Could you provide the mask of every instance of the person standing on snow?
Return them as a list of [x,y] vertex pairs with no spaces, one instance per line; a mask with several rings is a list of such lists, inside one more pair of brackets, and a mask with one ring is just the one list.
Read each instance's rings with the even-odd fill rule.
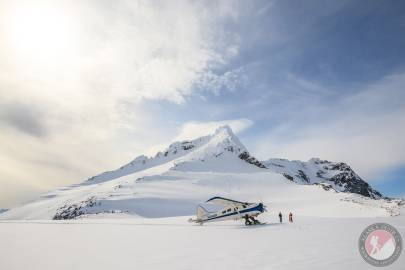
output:
[[283,213],[279,212],[279,218],[281,224],[282,222],[282,214]]
[[289,214],[289,222],[292,223],[293,223],[293,215],[291,211]]

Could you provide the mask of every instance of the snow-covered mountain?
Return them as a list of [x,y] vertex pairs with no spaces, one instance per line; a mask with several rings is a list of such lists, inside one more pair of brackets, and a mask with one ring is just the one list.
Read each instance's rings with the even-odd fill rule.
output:
[[337,163],[319,159],[320,158],[313,158],[306,162],[298,161],[291,161],[284,159],[270,159],[264,162],[263,163],[267,168],[282,175],[289,180],[302,184],[320,184],[326,189],[332,188],[338,191],[345,192],[356,193],[368,197],[376,199],[382,198],[381,193],[374,189],[366,182],[362,179],[346,164],[342,162]]
[[103,173],[90,178],[81,184],[55,190],[28,204],[10,210],[0,215],[0,219],[68,219],[98,215],[126,215],[148,217],[166,217],[190,215],[194,214],[196,205],[213,196],[231,197],[239,200],[254,201],[262,200],[276,210],[293,211],[298,214],[312,216],[382,216],[399,214],[403,201],[384,198],[364,181],[346,164],[312,159],[306,162],[272,159],[262,162],[253,157],[228,126],[224,126],[217,129],[214,134],[189,141],[175,142],[163,151],[159,152],[153,157],[140,156],[116,170]]
[[219,170],[238,170],[237,166],[227,167],[233,162],[222,163],[229,158],[231,160],[237,156],[248,163],[253,164],[264,169],[264,165],[254,158],[250,156],[245,147],[234,134],[229,126],[222,126],[212,135],[205,136],[189,141],[173,142],[167,149],[160,151],[153,157],[147,157],[143,155],[137,157],[132,161],[116,170],[102,173],[87,180],[86,184],[92,184],[107,181],[138,172],[147,169],[164,164],[169,163],[173,165],[173,169],[181,170],[183,168],[195,170],[203,169],[212,170],[212,169]]

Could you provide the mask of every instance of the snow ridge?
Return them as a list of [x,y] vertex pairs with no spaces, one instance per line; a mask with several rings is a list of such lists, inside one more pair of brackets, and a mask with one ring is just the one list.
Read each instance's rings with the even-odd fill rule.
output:
[[169,145],[169,147],[162,151],[160,151],[153,157],[148,157],[144,155],[139,156],[127,164],[113,171],[108,171],[92,177],[87,180],[84,184],[91,184],[104,182],[128,175],[150,168],[164,164],[171,161],[177,160],[174,165],[175,166],[195,161],[204,161],[208,158],[218,157],[227,152],[232,153],[239,156],[239,158],[258,167],[264,168],[264,165],[260,163],[257,159],[251,156],[244,145],[240,141],[229,126],[225,125],[218,128],[214,134],[198,138],[190,141],[188,140],[176,142]]
[[153,157],[148,157],[144,155],[140,155],[133,160],[127,164],[117,169],[112,171],[108,171],[92,177],[88,179],[85,183],[87,184],[91,184],[103,182],[111,180],[141,171],[152,167],[161,165],[181,157],[200,147],[208,142],[212,138],[212,135],[204,136],[194,140],[188,141],[183,141],[171,143],[169,147],[162,151],[160,151]]
[[337,163],[317,158],[313,158],[306,162],[298,161],[292,161],[285,159],[270,159],[263,162],[268,169],[281,174],[287,179],[300,184],[323,184],[325,188],[332,188],[338,191],[343,192],[357,193],[358,194],[375,199],[383,198],[382,197],[381,193],[374,189],[366,182],[357,175],[346,163],[340,162]]

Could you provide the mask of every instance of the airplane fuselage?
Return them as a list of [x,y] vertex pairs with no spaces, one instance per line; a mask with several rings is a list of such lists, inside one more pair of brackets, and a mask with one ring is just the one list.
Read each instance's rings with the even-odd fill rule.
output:
[[217,212],[207,212],[204,216],[197,219],[196,222],[201,224],[203,223],[217,221],[232,220],[236,220],[245,218],[246,216],[250,217],[254,217],[264,212],[265,211],[263,203],[250,203],[248,204],[244,204],[236,206],[229,206]]

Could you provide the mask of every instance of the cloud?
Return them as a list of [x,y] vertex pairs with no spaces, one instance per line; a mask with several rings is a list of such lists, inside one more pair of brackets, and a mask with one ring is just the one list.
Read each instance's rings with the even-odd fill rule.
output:
[[[285,123],[280,125],[261,137],[255,146],[256,154],[262,158],[278,157],[306,160],[315,156],[336,161],[348,162],[362,176],[369,179],[373,178],[384,170],[405,164],[405,142],[402,137],[405,129],[405,98],[403,88],[405,81],[405,73],[387,76],[379,81],[365,86],[357,93],[346,97],[333,103],[321,104],[311,104],[310,108],[300,107],[301,116],[298,123],[291,119],[284,119]],[[313,122],[313,114],[318,114],[317,122]]]
[[37,108],[32,105],[19,103],[13,103],[11,104],[1,104],[0,111],[0,125],[5,126],[10,126],[24,133],[34,136],[39,137],[45,137],[47,132],[43,122],[43,113]]
[[[239,13],[232,2],[222,1],[208,3],[183,1],[84,1],[38,1],[34,6],[25,0],[0,2],[0,39],[5,41],[0,44],[0,97],[1,103],[0,118],[2,131],[0,135],[0,159],[8,168],[0,172],[1,185],[8,188],[0,189],[0,198],[10,190],[19,199],[23,198],[28,190],[38,193],[51,188],[81,181],[90,176],[121,165],[152,146],[167,141],[165,126],[157,120],[160,116],[151,108],[144,106],[145,100],[168,101],[173,104],[184,104],[185,99],[201,89],[195,85],[208,74],[217,74],[219,68],[227,75],[226,64],[238,54],[238,36],[227,32],[226,25],[237,19]],[[37,18],[42,26],[40,38],[30,42],[20,42],[37,36],[33,33],[26,33],[23,26],[35,25]],[[54,14],[63,17],[62,24],[51,25],[47,19],[58,20]],[[18,31],[12,28],[16,21]]]
[[239,67],[225,72],[222,74],[217,74],[211,71],[206,73],[197,80],[195,84],[197,88],[203,91],[207,92],[212,92],[217,95],[224,91],[234,91],[239,86],[246,80],[245,75],[244,67]]
[[[192,93],[194,83],[212,70],[225,64],[229,58],[235,55],[228,52],[237,52],[237,39],[227,34],[221,26],[222,21],[232,20],[233,14],[229,14],[221,7],[227,5],[220,2],[208,5],[196,2],[180,1],[174,2],[124,1],[115,7],[114,15],[105,7],[97,8],[97,13],[93,14],[92,20],[103,22],[95,29],[91,29],[90,37],[87,43],[95,45],[88,51],[87,62],[84,66],[84,73],[88,72],[87,83],[100,84],[100,77],[103,89],[108,87],[110,94],[132,98],[166,99],[176,103],[184,103],[184,98]],[[95,37],[93,32],[99,33]],[[217,5],[221,8],[216,9]]]
[[[113,3],[95,1],[83,2],[74,2],[66,1],[59,5],[47,2],[53,12],[64,10],[68,27],[61,29],[69,33],[70,46],[50,56],[44,51],[37,52],[39,56],[30,55],[25,59],[10,59],[9,55],[21,53],[15,44],[3,45],[0,52],[8,59],[0,71],[13,73],[18,76],[23,75],[34,82],[44,82],[49,85],[40,91],[47,95],[51,91],[69,91],[69,94],[83,94],[77,92],[99,92],[103,97],[114,98],[126,97],[133,99],[145,98],[152,99],[165,99],[178,103],[183,102],[185,97],[192,93],[194,83],[201,77],[224,64],[238,53],[238,39],[223,28],[222,23],[231,21],[237,16],[231,2],[213,2],[209,4],[204,3],[183,1],[170,2],[130,1],[117,1]],[[6,24],[13,20],[12,16],[20,9],[28,4],[16,0],[15,4],[6,5],[2,19]],[[7,41],[9,31],[0,32]],[[81,25],[77,25],[74,21],[80,21]],[[62,81],[64,87],[58,87]],[[24,48],[32,52],[30,47]]]
[[203,136],[211,134],[215,131],[215,129],[221,126],[225,125],[229,125],[236,134],[241,132],[253,125],[253,121],[245,118],[240,119],[226,120],[222,121],[202,122],[193,121],[185,123],[180,129],[177,136],[176,136],[175,140],[179,141],[180,140],[194,139]]

